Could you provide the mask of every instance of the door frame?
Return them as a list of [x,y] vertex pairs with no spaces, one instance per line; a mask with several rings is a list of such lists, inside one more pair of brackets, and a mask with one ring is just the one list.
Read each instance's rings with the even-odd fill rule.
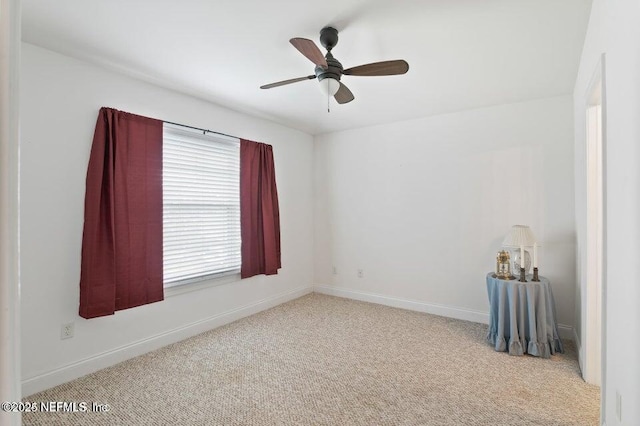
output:
[[[584,357],[582,374],[585,381],[601,386],[601,407],[605,407],[606,347],[606,297],[607,291],[606,272],[606,107],[605,66],[605,55],[602,54],[597,64],[585,96],[586,132],[585,138],[586,160],[586,277],[583,295],[586,310],[582,314],[584,318],[585,329],[583,333]],[[604,415],[603,409],[600,416]]]

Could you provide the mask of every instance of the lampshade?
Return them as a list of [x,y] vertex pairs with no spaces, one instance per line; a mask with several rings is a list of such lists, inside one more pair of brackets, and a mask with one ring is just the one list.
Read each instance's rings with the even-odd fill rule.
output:
[[521,225],[514,225],[503,241],[502,245],[505,247],[533,246],[534,243],[536,243],[536,239],[534,235],[529,226]]
[[319,82],[321,90],[325,95],[334,96],[340,88],[340,82],[332,77],[327,77]]

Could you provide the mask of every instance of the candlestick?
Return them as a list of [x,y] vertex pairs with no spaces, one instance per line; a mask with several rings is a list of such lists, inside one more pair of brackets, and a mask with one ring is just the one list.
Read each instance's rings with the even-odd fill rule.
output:
[[523,268],[525,267],[524,247],[523,245],[520,245],[520,267]]
[[538,267],[537,250],[537,243],[534,242],[533,249],[533,267],[536,268]]

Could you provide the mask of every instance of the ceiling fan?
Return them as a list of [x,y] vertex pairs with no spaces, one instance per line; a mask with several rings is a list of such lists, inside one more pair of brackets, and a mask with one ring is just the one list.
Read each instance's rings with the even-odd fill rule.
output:
[[327,53],[323,56],[320,50],[312,40],[301,38],[293,38],[289,41],[293,46],[316,65],[314,74],[307,76],[282,81],[261,86],[260,89],[267,89],[307,80],[318,79],[324,92],[329,96],[333,96],[340,105],[353,101],[354,97],[352,93],[340,80],[342,75],[359,76],[380,76],[406,74],[410,66],[403,60],[396,60],[377,62],[344,69],[341,63],[333,57],[331,51],[336,45],[338,41],[338,31],[332,27],[324,27],[320,33],[320,43],[327,49]]

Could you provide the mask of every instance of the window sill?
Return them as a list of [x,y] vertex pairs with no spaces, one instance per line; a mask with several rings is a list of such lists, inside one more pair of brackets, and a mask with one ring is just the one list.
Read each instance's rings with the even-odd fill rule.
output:
[[235,270],[220,275],[198,278],[182,282],[176,283],[168,287],[164,287],[164,297],[170,297],[190,292],[195,291],[239,281],[241,279],[239,270]]

